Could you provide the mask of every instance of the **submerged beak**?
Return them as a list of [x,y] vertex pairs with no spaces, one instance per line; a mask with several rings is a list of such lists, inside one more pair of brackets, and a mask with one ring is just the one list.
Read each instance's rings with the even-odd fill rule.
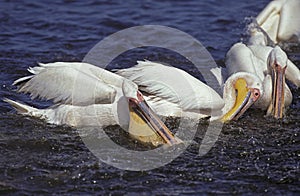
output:
[[[131,98],[129,98],[130,121],[130,124],[134,124],[135,127],[138,124],[143,125],[147,125],[146,127],[144,126],[136,127],[140,129],[145,129],[143,130],[139,130],[134,133],[143,138],[151,135],[156,134],[157,137],[165,143],[171,146],[172,145],[177,144],[181,142],[180,139],[174,137],[173,133],[172,133],[153,111],[142,97],[137,98],[139,99]],[[155,142],[151,141],[149,141],[153,144]],[[150,126],[151,130],[150,132],[149,128]]]
[[236,99],[235,103],[233,107],[228,113],[223,116],[222,121],[222,122],[226,122],[232,120],[236,120],[252,105],[257,101],[260,96],[260,92],[258,89],[254,88],[248,88],[247,85],[246,81],[242,79],[241,79],[236,82],[235,87],[237,92]]
[[282,118],[283,116],[285,93],[284,95],[285,81],[285,75],[286,65],[283,69],[281,66],[274,66],[273,71],[273,87],[272,92],[273,90],[272,97],[273,115],[276,118]]

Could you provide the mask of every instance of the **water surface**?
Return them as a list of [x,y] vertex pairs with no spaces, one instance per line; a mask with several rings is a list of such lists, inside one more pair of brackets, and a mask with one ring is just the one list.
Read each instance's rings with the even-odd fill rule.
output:
[[[8,104],[0,102],[0,194],[45,194],[49,193],[64,194],[150,194],[165,195],[222,193],[229,194],[299,194],[300,190],[299,175],[300,141],[299,137],[300,101],[300,91],[292,87],[294,99],[285,119],[280,121],[265,117],[263,112],[252,109],[239,121],[225,125],[217,142],[206,156],[198,156],[199,145],[203,137],[202,124],[198,129],[194,143],[180,156],[168,165],[150,171],[138,172],[120,170],[101,162],[87,149],[76,130],[68,127],[48,125],[40,120],[16,115]],[[0,77],[0,98],[7,97],[40,107],[48,106],[49,102],[32,101],[28,96],[17,94],[11,84],[14,80],[26,75],[28,66],[35,66],[37,62],[72,61],[81,61],[89,50],[101,40],[112,33],[132,26],[152,24],[169,26],[188,33],[200,41],[211,53],[219,65],[223,66],[225,54],[231,46],[242,38],[247,18],[256,15],[267,4],[269,0],[249,1],[220,0],[186,1],[150,0],[140,1],[86,1],[76,2],[67,0],[63,1],[15,1],[0,1]],[[156,60],[168,60],[169,63],[180,64],[181,60],[149,50],[146,57]],[[296,46],[287,50],[290,58],[299,66],[300,62],[300,47]],[[116,62],[118,66],[127,66],[132,62],[130,56],[123,56]],[[125,136],[118,136],[122,144],[131,141]],[[118,127],[111,127],[117,133],[121,132]]]

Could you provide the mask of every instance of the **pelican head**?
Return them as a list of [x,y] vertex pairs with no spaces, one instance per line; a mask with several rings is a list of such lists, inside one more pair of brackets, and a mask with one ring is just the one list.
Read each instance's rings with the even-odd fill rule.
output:
[[224,96],[225,105],[223,109],[223,114],[222,121],[224,122],[232,120],[237,120],[250,106],[256,102],[262,93],[263,89],[262,88],[262,82],[258,77],[253,74],[245,72],[240,72],[233,74],[229,77],[225,83],[224,89],[224,93],[223,98]]
[[255,21],[248,25],[248,30],[247,30],[250,36],[248,42],[249,45],[259,45],[268,46],[272,46],[276,45],[274,43],[266,32],[258,25],[257,21]]
[[281,118],[283,117],[285,98],[285,93],[284,95],[285,87],[285,72],[287,67],[287,63],[288,59],[286,53],[278,46],[276,46],[270,53],[268,57],[268,70],[272,77],[272,100],[268,109],[268,114],[272,115],[276,118]]
[[138,89],[138,86],[134,83],[126,79],[125,78],[122,88],[124,96],[126,97],[128,101],[130,118],[129,127],[129,132],[131,136],[137,139],[142,142],[147,143],[152,143],[152,145],[157,146],[163,144],[173,145],[181,142],[180,139],[176,138],[172,133],[158,117],[154,112],[149,106],[145,100],[142,94]]
[[268,42],[267,39],[267,38],[263,32],[257,28],[251,28],[249,29],[250,37],[248,43],[251,45],[261,45],[266,46]]

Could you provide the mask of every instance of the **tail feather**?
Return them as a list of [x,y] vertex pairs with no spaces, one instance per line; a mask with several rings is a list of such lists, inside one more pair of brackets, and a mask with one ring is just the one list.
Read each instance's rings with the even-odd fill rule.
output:
[[25,82],[26,82],[32,78],[34,76],[32,75],[28,76],[26,76],[18,79],[13,82],[13,85],[20,85]]
[[38,109],[35,108],[18,102],[16,101],[11,100],[6,98],[4,98],[3,101],[9,103],[18,113],[26,115],[30,115],[35,116],[34,114],[36,114],[38,110]]

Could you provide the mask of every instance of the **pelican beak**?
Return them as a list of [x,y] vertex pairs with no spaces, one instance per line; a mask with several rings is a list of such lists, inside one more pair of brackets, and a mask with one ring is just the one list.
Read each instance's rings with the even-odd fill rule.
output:
[[149,143],[149,142],[156,146],[160,144],[167,144],[171,146],[182,142],[180,139],[176,138],[173,134],[159,118],[149,106],[139,92],[138,93],[137,99],[133,98],[129,98],[128,101],[129,102],[130,120],[129,131],[134,134],[136,138],[143,142]]
[[233,116],[233,120],[236,120],[240,118],[248,108],[256,102],[260,96],[260,91],[258,89],[254,88],[249,88],[249,90],[245,97],[244,98],[240,98],[241,101],[238,102],[238,105],[240,105],[236,111],[235,115]]
[[260,96],[260,92],[258,89],[254,88],[248,88],[247,85],[246,81],[243,79],[238,79],[236,82],[235,86],[236,92],[236,100],[234,105],[232,109],[226,114],[225,114],[221,120],[223,121],[221,122],[226,122],[232,120],[236,120],[241,116],[242,116],[247,109],[257,101]]
[[278,119],[283,117],[285,96],[284,92],[285,84],[285,74],[286,66],[282,68],[281,66],[275,64],[275,66],[273,66],[273,79],[272,100],[273,112],[273,116]]

